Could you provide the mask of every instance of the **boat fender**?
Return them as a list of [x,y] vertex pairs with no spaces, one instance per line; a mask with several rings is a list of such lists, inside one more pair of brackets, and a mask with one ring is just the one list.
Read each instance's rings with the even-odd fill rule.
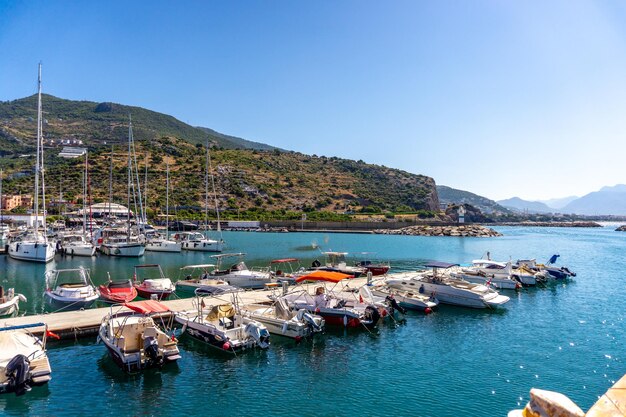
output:
[[30,361],[25,355],[19,354],[12,358],[6,366],[6,370],[5,373],[8,379],[9,391],[15,392],[16,396],[20,396],[32,389],[27,383],[30,367]]
[[424,290],[424,285],[422,284],[419,289],[419,293],[422,294],[424,293],[425,289]]
[[387,296],[386,299],[388,301],[392,308],[403,314],[406,314],[407,310],[398,304],[394,297],[390,296]]
[[366,323],[364,324],[370,324],[374,325],[375,324],[380,320],[381,316],[381,315],[379,311],[375,306],[371,305],[370,305],[365,308],[364,317]]

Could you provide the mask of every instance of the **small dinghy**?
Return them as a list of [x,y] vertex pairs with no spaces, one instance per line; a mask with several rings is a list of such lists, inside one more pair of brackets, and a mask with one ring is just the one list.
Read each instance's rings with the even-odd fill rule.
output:
[[0,317],[9,316],[14,314],[19,311],[19,301],[28,302],[24,295],[15,293],[13,288],[9,288],[5,293],[2,286],[0,286]]
[[100,300],[108,303],[121,304],[129,302],[133,300],[137,297],[138,293],[131,280],[130,279],[118,281],[112,281],[109,276],[109,281],[105,284],[99,285],[100,296]]
[[[161,317],[165,313],[171,313],[168,307],[154,300],[147,300],[111,306],[111,312],[103,318],[99,331],[99,339],[105,344],[110,355],[118,366],[125,371],[130,373],[153,367],[159,367],[163,365],[180,359],[176,337],[167,335],[164,330],[171,330],[173,324],[171,317],[166,324]],[[161,327],[156,323],[161,322]]]
[[[14,393],[18,396],[22,395],[31,390],[32,387],[46,384],[51,378],[51,370],[45,348],[48,331],[46,325],[42,323],[0,328],[0,393]],[[36,327],[45,327],[43,341],[32,334],[28,329]]]
[[90,277],[89,270],[81,267],[74,269],[67,269],[51,270],[46,273],[46,280],[47,288],[44,294],[45,301],[52,309],[66,311],[84,309],[90,307],[99,297],[99,292],[93,284]]

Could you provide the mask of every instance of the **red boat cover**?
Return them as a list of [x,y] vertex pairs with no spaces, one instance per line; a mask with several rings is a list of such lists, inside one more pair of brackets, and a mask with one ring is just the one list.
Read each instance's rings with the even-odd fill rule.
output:
[[342,273],[329,271],[318,270],[306,275],[298,277],[295,281],[299,283],[305,281],[324,281],[329,282],[336,283],[348,278],[352,278],[355,276]]
[[282,259],[272,260],[271,262],[272,264],[279,263],[292,262],[296,262],[299,260],[295,258],[288,258],[286,259]]
[[130,309],[139,313],[145,314],[156,313],[161,313],[171,311],[166,305],[154,300],[146,300],[144,301],[139,301],[128,303],[124,303],[124,306]]

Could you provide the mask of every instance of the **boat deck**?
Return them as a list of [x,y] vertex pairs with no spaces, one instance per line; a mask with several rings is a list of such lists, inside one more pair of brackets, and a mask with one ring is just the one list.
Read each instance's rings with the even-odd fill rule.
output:
[[619,380],[603,395],[599,399],[584,416],[588,417],[611,417],[626,416],[626,374]]
[[[110,311],[110,307],[71,311],[37,315],[30,315],[12,318],[0,319],[0,326],[11,326],[41,323],[48,324],[48,330],[56,334],[62,339],[76,339],[80,337],[91,337],[97,335],[101,321]],[[270,301],[269,296],[273,294],[282,294],[282,287],[272,291],[264,290],[251,290],[238,293],[240,301],[243,305],[265,303]],[[172,311],[190,311],[195,309],[193,302],[196,297],[160,301]],[[366,283],[366,278],[356,278],[350,280],[350,287],[356,288]],[[44,332],[44,328],[33,328],[32,333],[40,335]],[[304,284],[305,288],[310,285],[309,292],[321,284],[316,284]],[[228,294],[216,298],[223,300],[230,299]],[[288,287],[289,291],[294,287]]]

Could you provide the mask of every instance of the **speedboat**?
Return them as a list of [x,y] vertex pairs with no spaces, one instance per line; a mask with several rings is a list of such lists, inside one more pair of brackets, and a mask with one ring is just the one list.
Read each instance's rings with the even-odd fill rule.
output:
[[373,294],[380,297],[390,297],[396,301],[403,308],[411,310],[423,311],[429,314],[439,304],[439,300],[433,295],[427,296],[416,291],[394,288],[387,285],[385,281],[381,280],[373,283],[370,289]]
[[310,272],[300,265],[298,258],[286,258],[282,259],[270,260],[269,270],[274,280],[279,283],[286,282],[291,285],[296,283],[296,279],[300,276],[305,275]]
[[[175,291],[175,287],[170,278],[166,277],[160,265],[156,264],[135,265],[135,272],[133,276],[134,282],[135,280],[134,286],[140,297],[150,299],[154,297],[159,300],[165,300]],[[151,271],[149,270],[157,271],[157,275],[149,278],[144,277],[139,282],[137,271]],[[150,274],[150,272],[143,272],[142,275]]]
[[[179,351],[176,338],[167,334],[157,323],[155,317],[171,313],[168,307],[154,300],[146,300],[112,306],[110,313],[103,318],[99,330],[99,338],[105,345],[110,355],[118,366],[123,370],[130,373],[153,367],[159,367],[177,360],[181,357]],[[172,322],[170,318],[168,328],[171,328]],[[158,321],[165,325],[161,317]]]
[[[51,370],[46,351],[47,326],[41,322],[32,324],[0,328],[0,393],[14,393],[18,396],[22,395],[31,390],[31,387],[46,384],[51,378]],[[43,340],[33,335],[29,330],[36,327],[44,327]]]
[[356,267],[365,269],[366,273],[370,273],[374,276],[384,275],[390,270],[390,266],[389,262],[373,261],[370,257],[376,254],[375,253],[367,252],[362,252],[360,255],[363,257],[361,261],[358,261],[355,265]]
[[353,277],[358,277],[367,274],[367,268],[360,266],[354,266],[348,265],[346,260],[347,252],[335,252],[330,251],[326,252],[322,252],[325,256],[325,264],[322,265],[318,260],[313,261],[311,269],[314,270],[318,270],[336,272],[349,275]]
[[237,307],[237,299],[233,296],[230,303],[217,297],[197,295],[194,304],[197,310],[190,312],[177,312],[174,319],[183,326],[184,331],[192,337],[205,343],[223,352],[235,354],[258,347],[262,349],[268,348],[270,344],[270,335],[267,328],[260,322],[250,319],[245,319]]
[[540,274],[546,280],[550,279],[557,280],[564,280],[576,276],[576,274],[567,267],[557,267],[553,266],[561,255],[555,254],[544,264],[538,264],[535,259],[526,259],[517,261],[517,266],[521,269],[526,269]]
[[130,279],[114,281],[112,281],[109,276],[109,281],[105,284],[99,285],[100,299],[103,301],[108,303],[121,304],[129,302],[133,300],[137,297],[138,293],[131,280]]
[[13,288],[9,288],[5,293],[2,286],[0,286],[0,317],[9,316],[19,311],[19,301],[28,302],[25,296],[21,294],[15,293]]
[[[231,285],[247,289],[261,289],[265,287],[265,284],[272,282],[272,276],[267,268],[263,270],[250,270],[243,260],[245,253],[235,253],[231,254],[212,255],[211,257],[217,259],[217,267],[209,274],[213,277],[219,278]],[[225,260],[233,258],[234,256],[240,260],[226,269],[221,269],[221,266]]]
[[199,289],[205,289],[208,287],[213,287],[223,285],[229,286],[225,280],[210,278],[210,270],[216,266],[213,264],[199,264],[197,265],[187,265],[180,268],[180,272],[184,279],[181,279],[176,282],[176,291],[187,293],[194,293]]
[[359,293],[347,290],[342,286],[347,285],[352,276],[336,272],[319,270],[298,278],[297,283],[311,282],[317,284],[315,288],[315,295],[310,295],[309,285],[302,285],[278,298],[285,301],[290,310],[296,310],[304,309],[310,313],[322,316],[327,324],[348,327],[373,327],[384,317],[389,314],[388,306],[378,301],[372,302]]
[[209,239],[203,234],[199,232],[178,232],[173,235],[173,239],[181,244],[183,250],[209,252],[221,252],[223,249],[223,241],[219,240]]
[[395,273],[388,275],[386,283],[390,288],[405,290],[429,296],[434,296],[442,303],[474,308],[497,308],[508,302],[510,298],[500,294],[487,285],[475,284],[455,278],[450,277],[449,273],[437,271],[441,268],[445,270],[458,265],[441,262],[431,262],[425,265],[433,271]]
[[[489,283],[492,286],[499,289],[517,289],[521,287],[519,275],[514,279],[512,273],[512,266],[510,262],[504,263],[481,259],[473,261],[471,267],[462,267],[457,271],[452,271],[450,274],[451,277],[474,283],[483,284]],[[532,280],[525,279],[529,286]],[[533,282],[536,280],[531,276]]]
[[44,294],[45,301],[52,309],[65,311],[83,309],[90,307],[99,297],[99,292],[93,284],[90,277],[89,270],[82,267],[72,269],[67,269],[51,270],[46,273],[46,282],[47,288]]
[[285,300],[280,298],[270,305],[254,304],[246,305],[242,311],[245,323],[249,320],[260,322],[267,328],[270,333],[290,338],[296,339],[297,341],[323,331],[326,323],[322,317],[309,313],[306,309],[294,310],[290,309]]

